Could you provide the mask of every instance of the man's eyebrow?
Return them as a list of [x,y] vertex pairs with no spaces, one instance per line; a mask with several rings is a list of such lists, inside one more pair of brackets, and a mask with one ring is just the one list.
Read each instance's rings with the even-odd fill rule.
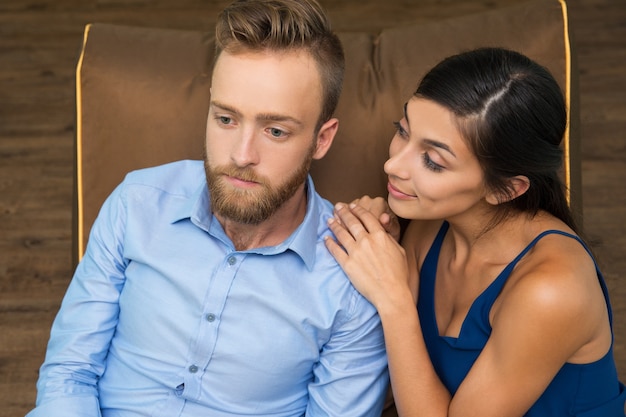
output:
[[235,114],[235,115],[239,115],[240,113],[234,108],[230,106],[220,103],[216,101],[212,100],[209,106],[218,108],[220,110]]
[[302,125],[302,121],[293,117],[285,115],[273,113],[261,113],[255,118],[259,121],[264,121],[285,122],[289,122],[293,123],[297,125]]
[[[456,155],[448,145],[442,142],[432,139],[423,139],[423,142],[429,146],[439,148],[446,151],[456,158]],[[410,129],[410,124],[407,112],[407,107],[408,103],[407,101],[404,105],[404,117]]]
[[[303,125],[302,121],[291,116],[275,113],[261,113],[256,116],[257,121],[265,121],[286,122],[290,122],[299,125]],[[215,101],[211,101],[210,104],[211,106],[223,111],[231,113],[239,117],[241,114],[238,110],[231,106]]]

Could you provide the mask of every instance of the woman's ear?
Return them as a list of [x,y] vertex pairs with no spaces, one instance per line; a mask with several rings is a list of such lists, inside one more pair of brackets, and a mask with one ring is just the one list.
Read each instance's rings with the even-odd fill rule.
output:
[[486,201],[490,204],[497,205],[508,202],[520,196],[526,192],[530,188],[530,183],[529,179],[525,176],[519,176],[508,178],[507,191],[505,192],[497,191],[489,193],[486,197]]

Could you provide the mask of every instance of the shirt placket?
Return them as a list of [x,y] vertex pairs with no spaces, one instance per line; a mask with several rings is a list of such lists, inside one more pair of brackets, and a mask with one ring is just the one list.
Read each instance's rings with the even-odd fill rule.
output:
[[245,257],[245,253],[231,252],[226,254],[219,267],[214,272],[202,314],[198,335],[190,351],[183,374],[184,384],[181,397],[191,400],[199,401],[202,391],[202,380],[210,364],[219,335],[219,327],[221,323],[221,317],[233,282],[241,264]]

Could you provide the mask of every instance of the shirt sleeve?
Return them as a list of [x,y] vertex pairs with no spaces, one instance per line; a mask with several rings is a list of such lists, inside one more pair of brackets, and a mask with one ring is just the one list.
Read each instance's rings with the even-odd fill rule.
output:
[[313,417],[334,415],[368,417],[379,417],[382,412],[389,381],[386,352],[380,319],[374,307],[354,290],[352,315],[334,331],[332,337],[322,350],[319,362],[314,370],[315,378],[309,386],[309,402],[305,416]]
[[78,266],[69,286],[53,324],[44,362],[41,367],[37,387],[36,408],[26,416],[31,417],[97,417],[101,416],[98,398],[97,383],[105,368],[105,359],[117,324],[119,308],[118,300],[124,281],[123,235],[125,227],[125,208],[121,191],[123,187],[119,186],[105,202],[92,228],[85,256]]

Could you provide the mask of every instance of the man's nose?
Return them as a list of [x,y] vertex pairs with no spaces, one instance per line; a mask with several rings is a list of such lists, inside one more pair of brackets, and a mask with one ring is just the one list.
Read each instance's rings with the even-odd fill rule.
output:
[[242,129],[241,132],[234,145],[231,154],[231,159],[237,166],[242,167],[252,165],[256,165],[259,161],[259,153],[257,147],[257,141],[255,136],[255,132],[251,129]]

